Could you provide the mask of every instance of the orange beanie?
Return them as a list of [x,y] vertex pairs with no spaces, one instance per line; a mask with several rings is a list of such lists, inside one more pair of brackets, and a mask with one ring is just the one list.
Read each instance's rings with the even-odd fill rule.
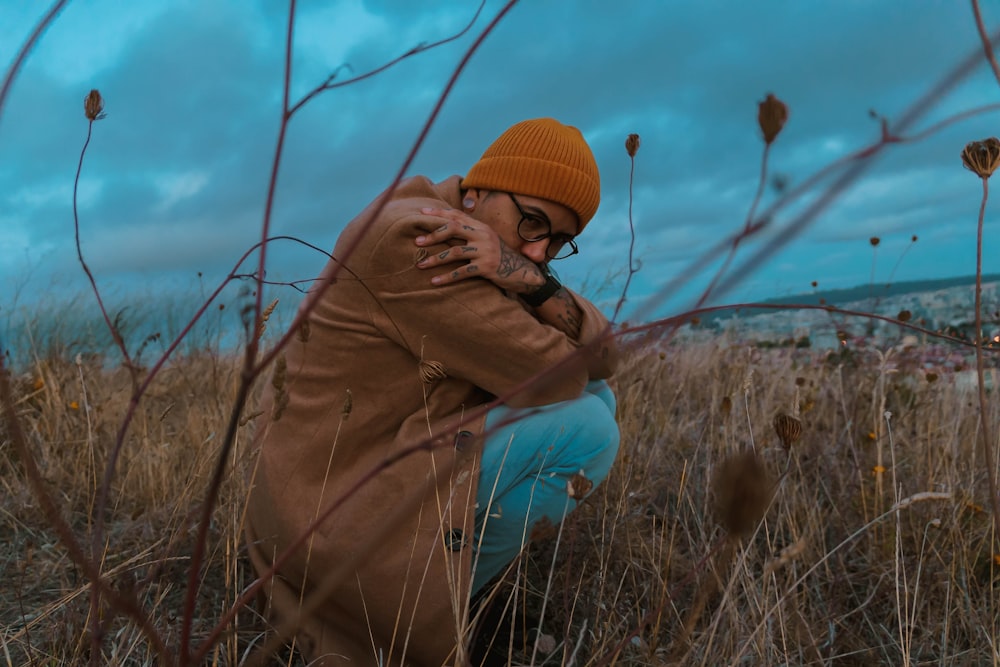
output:
[[592,152],[579,130],[549,118],[522,121],[509,128],[489,147],[463,180],[462,187],[514,193],[549,200],[563,205],[575,212],[579,219],[581,231],[594,215],[600,203],[600,182],[598,168]]

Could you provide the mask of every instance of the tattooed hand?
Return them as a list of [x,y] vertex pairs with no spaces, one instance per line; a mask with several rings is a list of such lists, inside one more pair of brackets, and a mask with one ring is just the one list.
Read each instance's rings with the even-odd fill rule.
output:
[[519,294],[529,294],[545,284],[545,279],[537,265],[525,256],[508,246],[490,226],[474,219],[460,211],[452,209],[427,209],[421,212],[441,218],[445,221],[441,226],[429,233],[415,239],[416,245],[422,247],[444,244],[454,244],[447,249],[433,254],[416,264],[421,270],[447,266],[450,270],[434,276],[430,281],[436,285],[443,285],[475,277],[482,277],[511,292]]

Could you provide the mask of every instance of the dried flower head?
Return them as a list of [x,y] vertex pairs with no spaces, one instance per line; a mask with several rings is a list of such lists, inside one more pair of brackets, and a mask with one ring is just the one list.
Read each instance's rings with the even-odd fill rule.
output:
[[791,446],[797,442],[801,436],[802,430],[802,425],[801,421],[784,413],[778,413],[773,420],[773,426],[778,437],[785,450],[790,450]]
[[719,466],[714,476],[712,484],[716,511],[720,521],[728,532],[733,536],[740,537],[748,535],[764,515],[771,500],[773,488],[763,464],[754,452],[748,450],[724,460]]
[[908,322],[912,318],[912,314],[910,310],[902,309],[897,315],[897,319],[901,322]]
[[758,123],[763,133],[764,139],[766,144],[771,144],[781,131],[788,117],[788,109],[786,105],[772,94],[769,93],[764,101],[759,103],[758,116]]
[[986,180],[1000,165],[1000,141],[995,136],[987,139],[968,143],[963,150],[961,156],[964,166]]
[[640,146],[640,138],[638,134],[633,133],[629,134],[625,142],[625,148],[630,158],[634,158]]
[[871,246],[873,247],[877,247],[880,243],[880,238],[876,236],[872,236],[869,240]]
[[584,499],[593,488],[593,482],[584,475],[584,471],[583,470],[573,475],[567,482],[567,492],[570,497],[578,501]]
[[104,102],[102,97],[98,90],[92,89],[86,97],[84,102],[85,116],[91,121],[95,121],[100,120],[106,117],[106,113],[104,113]]
[[441,362],[429,360],[420,360],[418,366],[421,379],[423,383],[428,384],[447,377],[445,366]]

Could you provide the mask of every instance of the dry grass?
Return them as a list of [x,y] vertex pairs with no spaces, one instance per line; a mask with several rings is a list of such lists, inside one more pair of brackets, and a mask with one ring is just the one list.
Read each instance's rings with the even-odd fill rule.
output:
[[[940,371],[932,382],[918,364],[920,351],[842,354],[707,344],[653,348],[631,353],[616,382],[623,439],[621,453],[609,480],[565,523],[557,540],[534,544],[512,578],[520,606],[544,614],[544,631],[555,639],[555,650],[517,656],[515,661],[535,664],[718,665],[977,665],[998,663],[997,579],[983,461],[976,445],[978,409],[974,394]],[[103,563],[120,589],[134,590],[166,640],[176,646],[193,529],[238,378],[234,362],[209,355],[185,358],[162,372],[138,410],[114,484]],[[37,507],[5,433],[0,431],[0,538],[7,548],[0,562],[0,664],[79,664],[90,658],[88,589]],[[104,462],[127,407],[131,383],[125,370],[105,370],[98,362],[50,358],[36,362],[15,380],[16,408],[53,495],[81,539],[88,540],[89,520]],[[240,528],[247,458],[245,426],[210,536],[210,559],[203,578],[195,635],[203,636],[253,576],[241,554]],[[115,620],[103,640],[101,664],[155,664],[155,657],[135,627]],[[260,628],[248,609],[213,656],[219,664],[236,664],[259,639]],[[779,412],[802,420],[802,437],[786,451],[772,425]],[[764,518],[748,525],[731,508],[746,510],[747,498],[764,501]],[[751,448],[757,452],[750,465],[723,464]],[[723,524],[748,528],[742,538],[723,530]],[[996,400],[988,417],[996,434],[998,417]]]

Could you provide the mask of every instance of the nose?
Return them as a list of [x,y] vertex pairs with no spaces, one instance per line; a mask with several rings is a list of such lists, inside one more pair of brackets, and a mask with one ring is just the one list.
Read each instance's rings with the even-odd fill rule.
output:
[[526,242],[522,245],[521,253],[537,264],[541,264],[548,260],[546,253],[550,243],[550,239],[546,238],[538,241]]

